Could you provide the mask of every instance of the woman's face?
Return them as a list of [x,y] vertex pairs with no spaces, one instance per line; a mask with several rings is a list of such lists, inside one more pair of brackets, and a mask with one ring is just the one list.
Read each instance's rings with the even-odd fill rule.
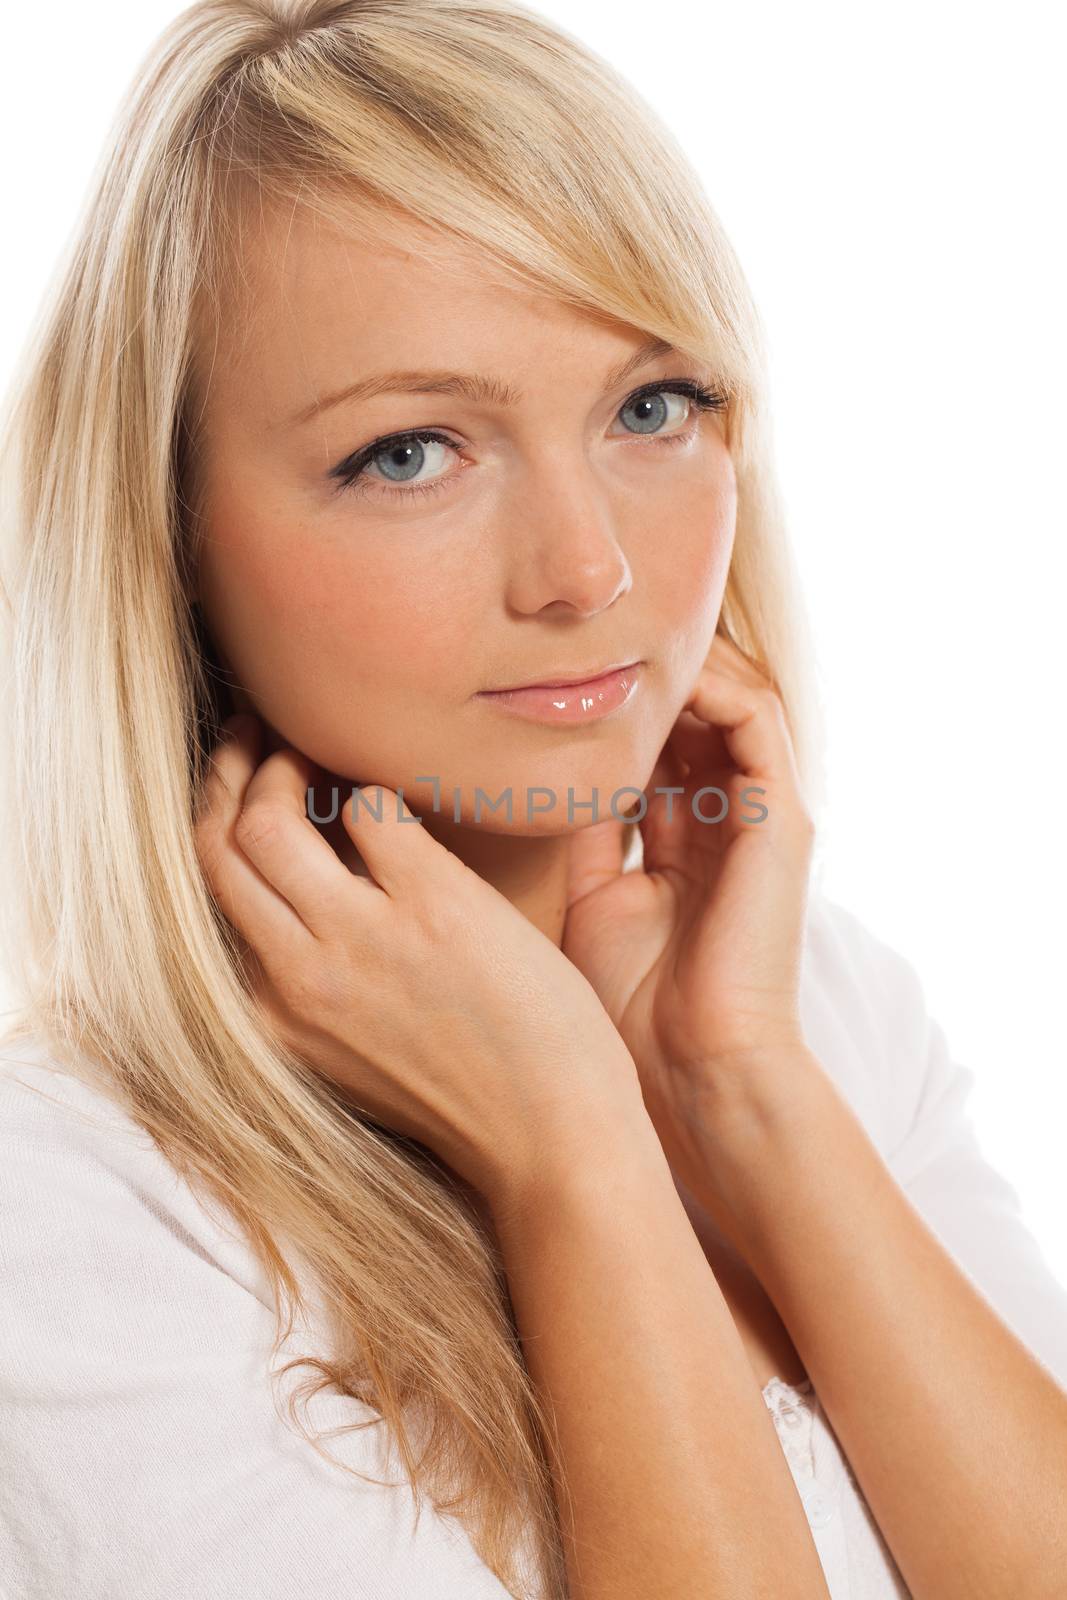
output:
[[[736,485],[722,415],[663,389],[649,403],[629,404],[636,388],[675,378],[713,384],[713,375],[680,354],[657,354],[618,374],[650,342],[642,331],[591,316],[495,277],[477,252],[406,224],[390,224],[388,240],[359,241],[299,212],[263,225],[262,239],[247,247],[251,318],[243,338],[230,317],[204,356],[211,377],[203,416],[205,533],[198,575],[199,596],[212,638],[256,710],[277,734],[341,780],[401,789],[416,814],[434,809],[436,780],[445,817],[472,824],[481,788],[480,825],[500,833],[547,834],[573,830],[609,813],[612,793],[648,783],[661,748],[700,671],[715,631],[735,533]],[[568,722],[524,720],[481,692],[522,683],[558,680],[630,660],[643,661],[631,697],[608,716]],[[337,474],[369,445],[407,430],[433,431],[441,439],[380,451],[348,487]],[[514,813],[486,808],[511,790]]]

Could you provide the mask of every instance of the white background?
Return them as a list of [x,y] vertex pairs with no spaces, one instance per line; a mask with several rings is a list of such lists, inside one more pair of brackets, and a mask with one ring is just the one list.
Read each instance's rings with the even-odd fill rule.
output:
[[[1067,852],[1064,845],[1064,440],[1067,435],[1062,53],[1054,4],[827,4],[550,0],[539,8],[609,57],[670,123],[695,162],[747,272],[770,335],[781,473],[815,626],[831,742],[826,889],[915,962],[956,1056],[978,1072],[974,1114],[987,1154],[1018,1187],[1029,1222],[1056,1271],[1067,1282],[1067,1179],[1064,1175]],[[4,379],[79,202],[114,108],[142,51],[178,7],[155,0],[56,1],[5,16],[6,83],[0,107],[8,200],[0,302],[0,382]]]

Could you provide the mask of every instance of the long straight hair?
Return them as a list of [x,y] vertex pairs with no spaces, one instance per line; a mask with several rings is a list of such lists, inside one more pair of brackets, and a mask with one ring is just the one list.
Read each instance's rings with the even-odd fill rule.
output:
[[634,89],[576,38],[512,0],[198,0],[167,26],[143,62],[117,116],[77,224],[26,345],[5,403],[0,460],[10,759],[5,777],[6,959],[16,1007],[7,1047],[30,1039],[122,1103],[180,1173],[226,1207],[267,1269],[277,1304],[276,1354],[313,1296],[321,1296],[320,1344],[284,1366],[312,1369],[289,1403],[328,1387],[363,1401],[391,1432],[413,1491],[465,1525],[478,1552],[512,1595],[565,1596],[559,1496],[548,1465],[548,1419],[525,1366],[498,1257],[468,1198],[430,1151],[371,1122],[273,1036],[245,987],[238,942],[216,906],[199,867],[192,827],[209,749],[231,702],[190,595],[198,529],[196,373],[209,364],[212,329],[241,274],[243,225],[256,205],[308,206],[345,224],[355,203],[408,216],[477,246],[516,283],[635,327],[716,365],[739,492],[735,544],[718,629],[771,673],[782,697],[809,805],[821,803],[819,712],[809,637],[772,464],[764,333],[733,251],[683,151]]

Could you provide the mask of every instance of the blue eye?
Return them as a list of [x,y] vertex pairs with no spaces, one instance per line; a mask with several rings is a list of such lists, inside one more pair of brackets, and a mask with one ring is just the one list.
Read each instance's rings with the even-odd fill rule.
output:
[[427,462],[428,454],[432,465],[434,451],[448,445],[449,441],[441,436],[433,433],[398,437],[390,444],[379,446],[363,464],[361,471],[368,465],[373,464],[386,482],[404,487],[412,480]]
[[662,389],[654,393],[646,393],[628,401],[620,410],[618,414],[622,418],[629,412],[638,418],[638,425],[633,431],[640,433],[656,434],[665,420],[670,420],[669,408],[663,396],[670,395],[676,399],[693,397],[678,395],[676,391]]
[[[426,482],[411,482],[427,462],[427,446],[457,449],[448,437],[436,431],[430,430],[395,435],[376,441],[333,470],[331,475],[339,479],[341,489],[383,500],[397,500],[413,494],[432,492],[439,486],[439,479],[435,477]],[[381,483],[397,486],[383,490],[376,486]]]
[[[426,481],[414,481],[429,459],[430,465],[441,462],[433,448],[458,449],[447,436],[435,430],[414,430],[379,438],[332,469],[330,476],[339,480],[339,488],[387,502],[436,491],[451,482],[455,474],[436,474]],[[622,418],[631,413],[636,425],[628,430],[636,436],[646,435],[652,443],[667,445],[684,443],[693,436],[696,427],[661,435],[664,420],[669,420],[669,410],[662,397],[666,395],[680,396],[700,411],[724,411],[727,404],[725,395],[688,379],[646,384],[629,396],[616,414]],[[688,410],[682,422],[690,420]]]

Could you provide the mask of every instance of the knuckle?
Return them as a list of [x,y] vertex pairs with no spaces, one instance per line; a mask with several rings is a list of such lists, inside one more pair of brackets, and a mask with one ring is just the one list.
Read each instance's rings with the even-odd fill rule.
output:
[[420,906],[413,908],[413,916],[416,938],[424,949],[445,943],[449,937],[445,926],[446,916],[440,907]]
[[415,905],[414,912],[419,931],[426,942],[439,946],[452,947],[463,937],[465,924],[463,918],[459,916],[455,899],[446,893],[427,896]]
[[272,800],[258,800],[253,802],[242,811],[237,818],[234,828],[235,837],[242,848],[256,849],[270,846],[279,840],[286,818],[285,810]]
[[275,988],[288,1013],[303,1018],[314,1018],[321,1014],[328,1002],[327,987],[319,964],[300,959],[290,958],[275,971],[273,978]]
[[276,964],[273,974],[273,983],[286,1010],[291,1015],[312,1023],[349,1010],[346,976],[339,966],[320,946],[306,952],[292,953]]
[[347,903],[340,886],[320,886],[309,891],[303,907],[305,918],[314,926],[330,933],[343,933],[347,925],[346,917]]

